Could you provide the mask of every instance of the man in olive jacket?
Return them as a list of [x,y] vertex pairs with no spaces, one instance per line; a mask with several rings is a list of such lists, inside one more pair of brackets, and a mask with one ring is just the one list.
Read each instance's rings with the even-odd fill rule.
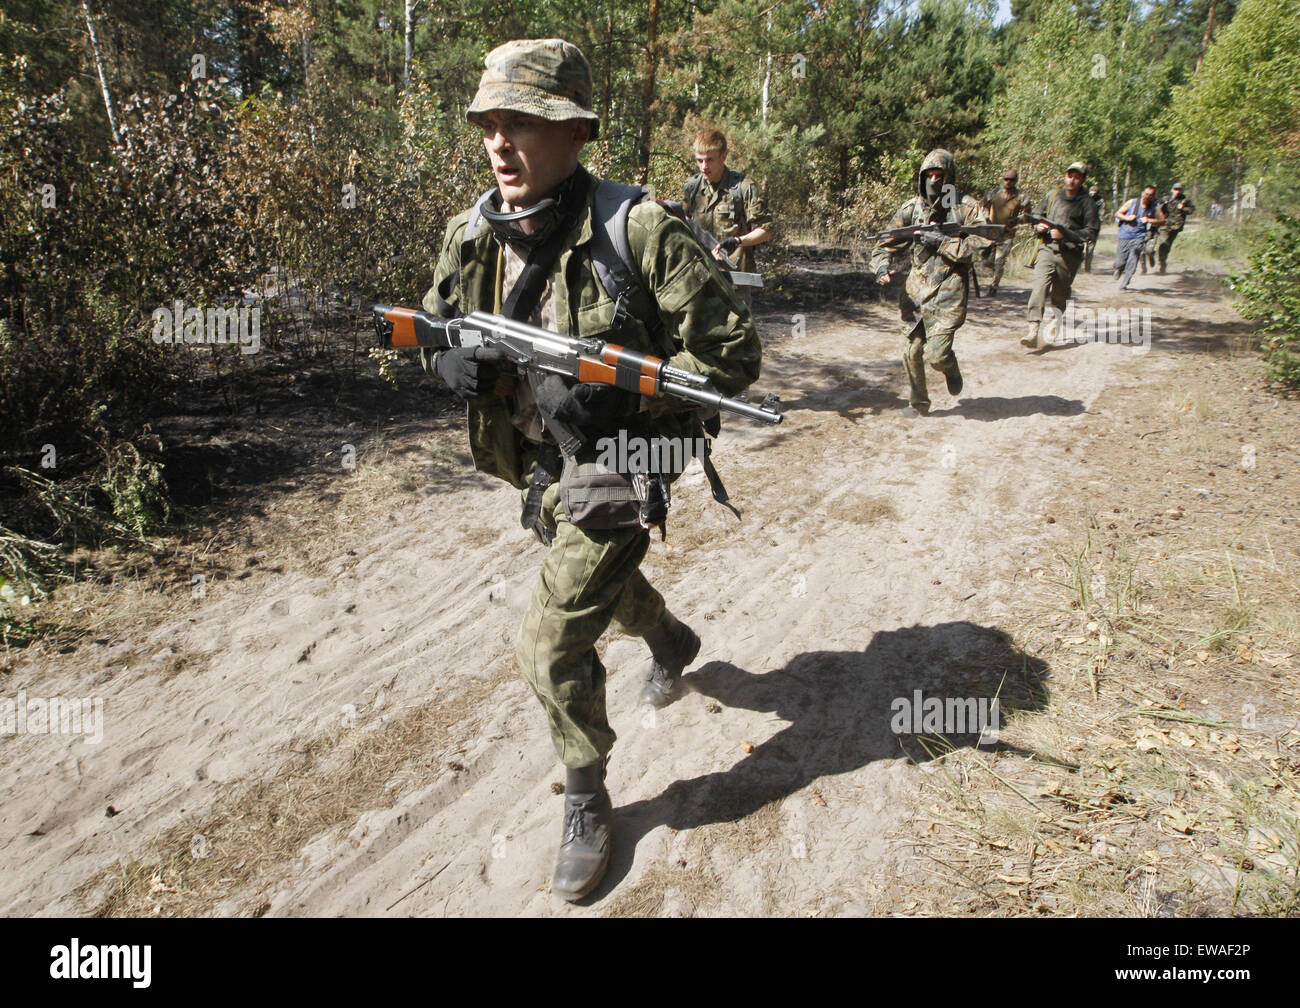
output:
[[[1039,345],[1039,331],[1048,297],[1057,312],[1063,315],[1072,291],[1072,283],[1084,258],[1084,246],[1098,237],[1100,221],[1096,202],[1082,189],[1088,168],[1083,163],[1075,162],[1067,169],[1064,186],[1049,196],[1042,214],[1051,224],[1040,223],[1034,226],[1041,241],[1033,261],[1034,272],[1028,310],[1029,330],[1020,343],[1034,349]],[[1083,241],[1071,241],[1059,228],[1065,227],[1081,237]]]
[[[567,900],[578,900],[597,886],[609,860],[612,806],[604,784],[604,767],[615,738],[606,713],[605,671],[595,645],[607,628],[646,639],[651,655],[641,700],[660,706],[674,699],[681,674],[699,652],[699,637],[667,611],[664,600],[639,571],[650,537],[635,515],[638,494],[629,476],[594,463],[590,452],[560,460],[552,425],[562,424],[593,442],[616,435],[687,438],[700,430],[700,416],[688,405],[595,384],[569,384],[556,376],[532,380],[491,348],[422,351],[422,361],[466,401],[470,445],[475,467],[525,491],[524,521],[549,548],[517,639],[519,667],[546,711],[554,747],[566,770],[564,826],[551,889]],[[674,366],[704,374],[723,395],[736,395],[758,377],[761,347],[748,310],[686,226],[649,199],[632,206],[626,223],[628,243],[640,269],[640,292],[630,305],[616,305],[602,285],[593,259],[594,209],[599,183],[579,165],[579,151],[598,131],[589,65],[580,50],[561,39],[512,41],[491,51],[467,119],[480,126],[497,187],[449,223],[424,309],[450,319],[478,310],[510,315],[570,337],[593,337],[669,359]]]

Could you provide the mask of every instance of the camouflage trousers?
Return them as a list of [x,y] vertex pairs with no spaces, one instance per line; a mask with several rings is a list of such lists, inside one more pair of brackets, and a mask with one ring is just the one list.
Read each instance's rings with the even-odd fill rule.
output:
[[545,710],[557,756],[568,767],[583,767],[597,762],[611,751],[615,738],[606,713],[605,670],[595,646],[608,627],[631,636],[642,636],[665,620],[665,601],[638,569],[649,547],[649,533],[646,529],[582,530],[566,519],[557,480],[545,491],[540,520],[555,533],[517,637],[516,652],[521,672]]
[[1046,302],[1050,298],[1051,306],[1059,313],[1064,313],[1072,291],[1072,284],[1082,261],[1082,250],[1057,251],[1046,245],[1040,245],[1035,257],[1032,286],[1027,311],[1027,319],[1031,322],[1042,322]]
[[1181,229],[1177,230],[1172,230],[1162,229],[1159,233],[1159,243],[1157,248],[1158,260],[1160,268],[1163,272],[1166,266],[1168,256],[1173,244]]
[[922,412],[930,407],[925,370],[925,364],[946,375],[956,370],[959,364],[952,348],[956,331],[965,322],[968,298],[966,273],[954,269],[944,274],[937,284],[930,282],[912,284],[918,278],[918,271],[913,271],[900,297],[901,332],[903,358],[909,381],[909,404]]
[[1139,260],[1141,271],[1144,275],[1149,268],[1154,268],[1156,263],[1156,256],[1160,238],[1159,229],[1151,229],[1145,237]]

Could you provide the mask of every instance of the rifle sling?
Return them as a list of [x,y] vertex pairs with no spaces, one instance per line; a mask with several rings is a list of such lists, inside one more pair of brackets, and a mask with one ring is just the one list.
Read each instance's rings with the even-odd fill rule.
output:
[[740,520],[742,516],[738,509],[730,503],[729,496],[711,459],[711,439],[703,438],[703,453],[700,457],[701,463],[710,486],[711,494],[716,501],[729,509]]
[[[504,302],[501,314],[513,320],[527,322],[539,304],[548,276],[558,260],[561,249],[576,222],[576,206],[570,205],[566,210],[563,220],[551,236],[529,254],[521,275]],[[543,441],[538,450],[536,463],[521,513],[521,526],[535,532],[543,543],[549,544],[549,533],[540,522],[542,501],[546,490],[559,475],[563,464],[562,453],[572,455],[581,447],[582,438],[569,427],[543,411],[545,425],[561,447]],[[529,368],[525,374],[541,410],[541,398],[538,394],[543,375]],[[586,186],[575,185],[568,192],[586,194]]]

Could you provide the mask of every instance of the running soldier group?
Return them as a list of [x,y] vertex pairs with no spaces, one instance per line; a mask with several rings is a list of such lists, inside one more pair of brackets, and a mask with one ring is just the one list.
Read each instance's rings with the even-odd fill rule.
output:
[[[726,164],[727,139],[715,130],[700,131],[693,146],[698,173],[686,185],[683,204],[694,228],[636,189],[624,204],[625,247],[640,280],[609,294],[609,254],[599,251],[610,195],[630,190],[592,177],[579,163],[580,151],[599,134],[590,66],[578,48],[560,39],[511,41],[491,51],[466,118],[479,127],[495,186],[448,224],[423,309],[448,320],[484,310],[572,337],[590,337],[668,359],[668,365],[704,376],[722,395],[737,395],[758,379],[762,352],[747,298],[728,282],[719,265],[754,271],[753,248],[773,237],[773,220],[755,183]],[[661,707],[679,696],[681,675],[700,652],[701,642],[639,570],[651,540],[644,516],[633,506],[645,493],[633,477],[593,462],[589,445],[613,434],[697,440],[712,420],[696,406],[641,395],[632,387],[566,381],[519,368],[500,350],[480,346],[421,352],[422,364],[464,401],[474,467],[520,490],[523,524],[544,546],[541,568],[515,643],[519,667],[546,715],[555,752],[565,768],[564,813],[551,891],[570,901],[595,889],[609,864],[613,810],[604,775],[615,737],[606,710],[606,671],[595,646],[608,628],[644,640],[648,651],[640,700]],[[911,264],[900,300],[900,330],[912,417],[929,412],[925,365],[942,374],[953,397],[964,387],[953,339],[963,323],[979,254],[994,268],[990,293],[996,293],[1018,219],[1030,209],[1013,169],[982,201],[959,191],[952,154],[935,149],[920,163],[914,195],[898,209],[891,226],[997,223],[1009,226],[1001,240],[928,232],[879,242],[870,263],[880,285]],[[1046,301],[1063,311],[1076,272],[1099,228],[1098,203],[1082,190],[1086,167],[1071,164],[1062,187],[1048,197],[1037,233],[1028,345],[1035,346]],[[1178,230],[1191,209],[1177,186]],[[1171,229],[1160,251],[1161,267],[1176,233]]]

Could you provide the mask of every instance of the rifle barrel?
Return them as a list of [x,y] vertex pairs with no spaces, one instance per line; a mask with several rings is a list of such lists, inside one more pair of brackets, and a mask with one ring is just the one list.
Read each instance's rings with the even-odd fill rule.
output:
[[671,381],[664,381],[661,386],[666,394],[690,400],[706,406],[735,413],[757,421],[772,424],[779,424],[784,418],[783,414],[776,410],[765,409],[742,400],[725,397],[714,391],[696,388]]

